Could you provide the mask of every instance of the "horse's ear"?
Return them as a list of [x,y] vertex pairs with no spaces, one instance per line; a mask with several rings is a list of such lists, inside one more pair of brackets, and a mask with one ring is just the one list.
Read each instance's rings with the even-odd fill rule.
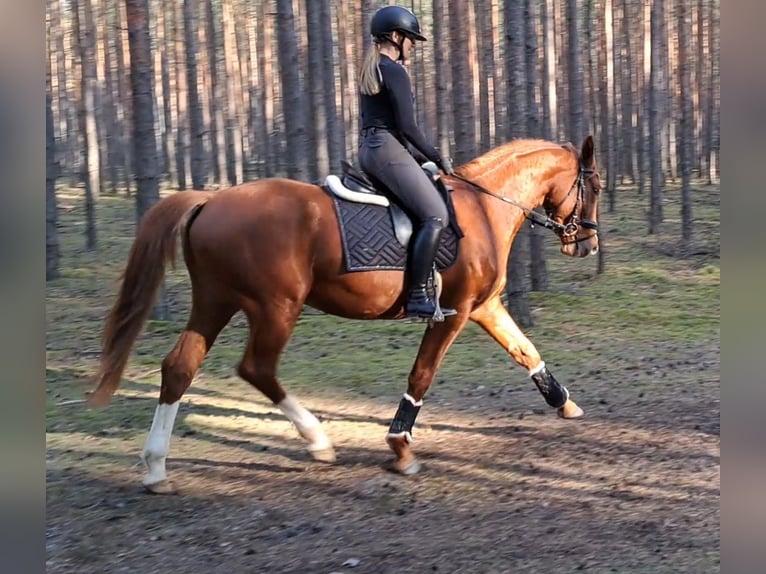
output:
[[592,135],[588,135],[582,145],[581,158],[583,165],[588,166],[592,166],[594,158],[594,143]]

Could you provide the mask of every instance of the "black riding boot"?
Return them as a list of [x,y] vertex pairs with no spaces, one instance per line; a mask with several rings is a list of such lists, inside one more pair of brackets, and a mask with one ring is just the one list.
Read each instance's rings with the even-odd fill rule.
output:
[[[433,266],[443,228],[441,219],[433,218],[424,222],[417,231],[412,241],[410,257],[408,262],[409,288],[408,301],[406,307],[407,317],[432,318],[436,310],[436,306],[434,300],[430,298],[427,292],[427,281]],[[443,315],[447,316],[456,314],[455,309],[441,308]]]

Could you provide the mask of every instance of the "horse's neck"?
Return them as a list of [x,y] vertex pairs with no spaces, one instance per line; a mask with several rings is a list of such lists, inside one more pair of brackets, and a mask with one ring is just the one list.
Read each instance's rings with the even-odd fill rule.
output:
[[[487,164],[468,165],[467,177],[486,188],[528,208],[533,209],[541,204],[554,179],[560,176],[562,169],[561,158],[569,153],[566,149],[555,145],[542,145],[533,149],[519,152],[495,153]],[[569,169],[568,163],[563,167]]]
[[[526,209],[530,210],[540,206],[557,178],[562,177],[561,154],[568,154],[567,150],[552,145],[519,153],[510,153],[496,157],[485,168],[481,165],[469,166],[465,174],[466,178],[505,198]],[[489,220],[497,243],[501,250],[501,258],[507,258],[515,235],[523,223],[527,212],[522,208],[509,204],[489,195],[482,194],[480,201]]]

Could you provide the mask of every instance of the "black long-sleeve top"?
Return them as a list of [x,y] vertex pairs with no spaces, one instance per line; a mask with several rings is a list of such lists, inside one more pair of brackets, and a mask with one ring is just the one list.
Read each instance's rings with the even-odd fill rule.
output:
[[404,145],[408,142],[425,157],[439,165],[440,161],[439,151],[431,144],[416,123],[411,83],[408,73],[402,66],[382,53],[379,58],[379,68],[381,73],[383,86],[380,92],[374,95],[361,95],[362,128],[376,127],[383,128],[393,133]]

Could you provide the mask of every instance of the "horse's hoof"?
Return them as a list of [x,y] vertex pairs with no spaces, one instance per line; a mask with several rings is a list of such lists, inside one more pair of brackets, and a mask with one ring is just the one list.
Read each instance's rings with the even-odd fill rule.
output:
[[85,394],[88,406],[96,408],[102,408],[107,406],[111,403],[112,395],[107,393],[94,391],[87,391]]
[[309,452],[312,458],[316,461],[326,463],[336,463],[336,456],[334,448],[332,446],[330,447],[314,450],[309,449]]
[[401,460],[397,460],[392,464],[393,468],[396,472],[405,476],[408,476],[416,474],[420,471],[422,467],[420,462],[416,459],[412,459],[407,461]]
[[178,493],[176,486],[169,480],[165,479],[155,483],[143,485],[146,491],[152,494],[169,495],[174,495]]
[[563,406],[559,408],[557,412],[559,417],[566,419],[571,419],[578,418],[584,415],[583,411],[575,402],[571,400],[567,400]]

